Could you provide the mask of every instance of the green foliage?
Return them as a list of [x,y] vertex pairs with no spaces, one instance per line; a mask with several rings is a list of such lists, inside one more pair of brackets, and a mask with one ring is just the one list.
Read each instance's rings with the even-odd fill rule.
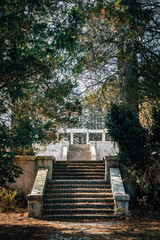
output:
[[[132,109],[128,107],[121,104],[122,105],[113,105],[109,113],[106,121],[106,125],[113,140],[117,142],[119,147],[119,158],[120,164],[126,167],[130,175],[134,178],[141,188],[143,192],[148,193],[156,194],[157,189],[155,189],[155,186],[160,183],[160,174],[159,149],[160,138],[159,123],[160,111],[154,109],[153,114],[153,123],[152,127],[148,130],[141,126],[138,116],[134,113]],[[156,201],[160,201],[160,199],[153,199]]]
[[[74,89],[76,85],[74,79],[71,74],[74,67],[72,56],[68,53],[73,47],[80,32],[83,16],[78,7],[71,7],[68,3],[60,4],[64,1],[56,1],[48,0],[42,1],[32,0],[20,1],[2,0],[0,3],[0,90],[0,184],[3,185],[7,181],[12,182],[21,172],[20,168],[12,163],[16,154],[34,154],[32,147],[33,143],[42,143],[56,139],[56,130],[61,126],[76,121],[77,116],[80,112],[80,103],[75,96]],[[52,134],[46,132],[51,130]]]
[[[93,79],[90,85],[91,87],[97,85],[99,89],[103,91],[103,86],[107,86],[109,88],[111,84],[114,84],[115,76],[117,76],[116,88],[120,89],[119,94],[119,99],[124,102],[129,104],[134,110],[138,112],[138,104],[143,101],[146,96],[150,99],[159,99],[160,86],[159,82],[160,76],[160,65],[159,38],[159,32],[160,26],[159,17],[160,9],[159,0],[150,1],[120,0],[114,1],[93,1],[95,2],[86,1],[85,18],[84,30],[79,38],[79,46],[78,50],[80,51],[79,57],[83,56],[85,60],[83,63],[83,69],[87,69],[84,79]],[[98,81],[94,81],[95,78]]]
[[22,172],[21,168],[13,163],[14,155],[12,152],[7,151],[12,144],[13,146],[14,139],[8,127],[7,128],[5,124],[1,124],[3,125],[0,125],[0,186],[1,186],[5,185],[6,181],[10,183],[15,181],[15,178],[19,177],[20,174],[22,174]]
[[[77,105],[77,100],[74,95],[73,90],[76,85],[74,79],[71,75],[74,65],[73,60],[66,49],[71,49],[81,31],[81,27],[83,20],[83,15],[79,8],[74,4],[72,8],[68,3],[60,4],[63,2],[46,0],[41,2],[37,1],[29,0],[23,2],[6,0],[0,2],[0,11],[1,9],[0,20],[1,25],[0,32],[0,75],[1,81],[0,85],[1,95],[0,99],[3,107],[3,113],[7,113],[7,120],[12,122],[11,126],[17,146],[21,145],[31,146],[32,142],[36,141],[40,141],[44,138],[45,132],[48,128],[56,129],[60,124],[65,122],[65,117],[69,122],[68,111],[68,104],[78,106],[71,110],[79,113],[80,102]],[[52,119],[52,124],[48,125],[50,119]],[[63,37],[63,27],[66,34]]]
[[151,141],[152,151],[158,154],[160,153],[160,111],[159,107],[157,110],[157,108],[153,108],[152,111],[152,119],[151,134]]
[[122,163],[126,166],[133,166],[138,169],[139,168],[143,167],[146,161],[146,156],[148,155],[149,151],[148,147],[146,146],[147,138],[148,131],[141,126],[138,116],[133,113],[132,109],[129,108],[123,105],[113,105],[107,119],[106,124],[109,130],[109,133],[113,140],[117,142],[118,143],[120,152],[119,153],[119,158]]
[[16,198],[17,192],[15,191],[13,191],[9,189],[3,188],[5,187],[0,187],[0,210],[3,212],[14,211],[16,208]]
[[5,156],[1,154],[0,155],[0,186],[6,185],[4,184],[7,182],[12,183],[10,182],[15,182],[15,178],[18,178],[22,172],[21,168],[13,163],[13,161],[14,157],[9,154],[5,154]]
[[57,47],[60,48],[65,48],[68,50],[75,50],[76,47],[77,49],[78,42],[77,44],[77,39],[82,32],[81,30],[84,22],[84,15],[81,10],[81,9],[77,7],[74,7],[68,12],[67,21],[68,19],[67,24],[63,24],[63,26],[60,24],[57,25],[57,35],[55,39]]

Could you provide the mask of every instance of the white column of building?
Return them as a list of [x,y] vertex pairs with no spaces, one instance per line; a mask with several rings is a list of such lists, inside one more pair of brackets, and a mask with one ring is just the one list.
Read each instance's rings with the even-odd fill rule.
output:
[[102,142],[105,142],[105,129],[102,134]]
[[73,132],[71,130],[70,139],[72,145],[73,143]]
[[89,144],[89,131],[87,129],[86,138],[86,144]]

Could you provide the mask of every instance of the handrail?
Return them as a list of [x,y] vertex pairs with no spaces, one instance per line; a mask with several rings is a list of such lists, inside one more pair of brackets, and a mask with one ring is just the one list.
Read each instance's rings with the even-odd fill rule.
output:
[[93,133],[104,133],[102,132],[108,133],[108,129],[86,129],[84,128],[80,129],[74,128],[76,129],[72,128],[67,128],[65,129],[61,128],[57,131],[60,133],[88,133],[86,132]]

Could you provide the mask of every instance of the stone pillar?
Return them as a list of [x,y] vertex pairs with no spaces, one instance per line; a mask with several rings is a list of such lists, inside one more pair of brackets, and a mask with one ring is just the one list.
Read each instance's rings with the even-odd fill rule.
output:
[[59,138],[60,134],[61,133],[57,132],[56,135],[58,141],[60,140],[60,136]]
[[86,138],[86,144],[89,144],[89,131],[87,129]]
[[105,142],[105,129],[102,134],[102,142]]
[[111,156],[106,156],[105,159],[105,180],[109,181],[110,179],[110,168],[115,168],[119,167],[118,155],[109,155]]
[[71,131],[70,139],[71,143],[72,145],[73,143],[73,132]]

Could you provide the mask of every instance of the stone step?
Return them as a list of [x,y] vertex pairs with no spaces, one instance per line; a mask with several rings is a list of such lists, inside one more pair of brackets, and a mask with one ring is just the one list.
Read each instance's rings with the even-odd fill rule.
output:
[[77,171],[83,172],[81,171],[85,172],[89,172],[87,171],[92,172],[100,172],[98,171],[102,172],[103,170],[103,173],[105,169],[103,168],[96,168],[98,167],[94,168],[89,168],[85,167],[87,168],[80,167],[74,168],[62,167],[64,168],[60,167],[62,168],[55,167],[57,168],[53,167],[53,171],[56,172],[54,171],[59,172],[63,172],[61,171],[70,172],[79,172]]
[[71,172],[73,173],[65,171],[63,172],[53,172],[53,176],[58,176],[56,175],[61,176],[69,176],[67,175],[72,176],[83,176],[85,179],[86,175],[87,177],[94,176],[92,177],[97,176],[104,176],[104,171],[98,172],[86,172],[86,173],[82,171],[83,172]]
[[104,166],[104,161],[95,160],[85,161],[83,162],[82,160],[82,162],[78,160],[79,161],[75,160],[72,161],[71,159],[70,161],[68,160],[66,161],[56,161],[55,160],[54,165],[73,165],[71,164],[76,165],[76,164],[81,165],[87,165],[87,164],[91,166],[93,165],[93,166],[98,164],[102,165],[103,164]]
[[90,145],[88,144],[73,144],[69,146],[69,149],[72,150],[77,149],[75,150],[89,149],[90,147]]
[[77,171],[81,170],[85,171],[88,170],[90,171],[101,170],[99,171],[103,170],[104,172],[105,168],[104,166],[93,166],[95,167],[91,166],[63,166],[59,165],[61,166],[53,166],[53,171],[66,171],[64,170],[69,171]]
[[46,191],[45,197],[52,198],[56,198],[54,199],[61,198],[91,198],[89,197],[96,198],[105,198],[112,197],[112,195],[113,194],[104,192],[98,193],[83,193],[79,192],[73,193],[56,193],[58,194],[51,193],[47,193]]
[[[76,180],[81,180],[82,179],[83,181],[84,177],[84,176],[78,175],[76,177],[74,176],[68,176],[70,175],[64,176],[60,176],[56,175],[58,176],[53,176],[53,179],[61,180],[59,179],[64,180],[72,179],[71,180],[73,179]],[[93,180],[104,179],[104,176],[98,176],[100,175],[96,176],[87,176],[89,177],[85,176],[85,179],[86,180]]]
[[77,155],[83,155],[84,153],[87,154],[91,154],[91,151],[89,149],[85,149],[78,151],[76,150],[78,149],[73,149],[75,150],[70,150],[68,151],[68,155],[71,154],[72,155],[76,154]]
[[71,158],[73,161],[77,161],[77,160],[81,161],[85,161],[84,162],[91,159],[91,156],[86,157],[82,156],[82,157],[77,156],[76,158],[74,155],[74,158],[72,158],[68,156],[67,157],[67,161],[70,161]]
[[57,184],[55,185],[62,184],[68,184],[66,185],[71,184],[85,184],[83,185],[88,184],[98,185],[102,185],[111,184],[109,183],[104,180],[83,180],[85,179],[80,180],[70,179],[72,180],[66,179],[68,180],[54,180],[52,179],[51,183],[48,184]]
[[99,185],[95,184],[96,185],[90,184],[79,184],[81,183],[77,184],[59,184],[51,183],[49,184],[48,184],[46,189],[58,189],[56,188],[61,189],[76,189],[81,188],[86,189],[84,188],[95,189],[101,189],[99,190],[106,189],[110,189],[110,185],[104,184]]
[[104,203],[96,203],[98,202],[94,203],[93,202],[91,203],[84,203],[80,202],[76,203],[52,203],[48,202],[50,203],[45,203],[44,206],[46,208],[58,208],[56,209],[61,208],[70,209],[77,208],[75,209],[82,208],[100,208],[104,209],[102,208],[113,209],[114,207],[114,205],[113,200],[112,202]]
[[91,155],[90,146],[88,145],[70,145],[69,150],[67,154],[67,160],[73,160],[71,161],[76,160],[83,161],[87,160],[91,160]]
[[[74,152],[72,151],[71,157],[70,161],[58,161],[54,162],[53,167],[53,172],[52,181],[47,184],[44,199],[43,219],[52,220],[65,220],[74,219],[78,220],[83,219],[103,219],[114,218],[114,202],[112,193],[110,183],[104,180],[105,174],[105,170],[104,161],[93,161],[85,159],[81,161],[82,158],[87,158],[86,156],[91,154],[84,152],[86,145],[82,151],[76,151],[74,145]],[[79,160],[75,159],[79,156]]]
[[[89,160],[86,162],[91,163],[95,163],[95,162],[99,163],[103,163],[106,161],[102,160]],[[55,160],[54,163],[65,163],[69,161],[63,160]],[[82,163],[84,162],[79,162],[81,163]],[[73,162],[75,161],[70,161]],[[80,161],[76,161],[78,162]]]
[[113,214],[104,214],[100,213],[102,214],[54,214],[56,215],[52,214],[47,214],[43,215],[43,219],[46,220],[51,220],[49,221],[54,220],[86,220],[84,219],[89,220],[107,220],[111,218],[115,218],[115,214],[111,213]]
[[69,164],[68,162],[64,163],[53,164],[53,168],[76,168],[74,169],[79,168],[88,168],[92,169],[99,168],[105,168],[105,165],[102,163],[103,164],[99,163],[101,164],[95,163],[91,164],[87,163],[85,163],[85,160],[83,164],[78,164],[76,160],[75,163]]
[[[91,155],[91,152],[87,150],[83,151],[79,151],[73,150],[75,151],[68,151],[68,156],[71,155],[69,156],[77,155],[75,156],[80,156],[87,155],[85,156],[90,155]],[[89,160],[91,160],[90,158]],[[77,160],[78,160],[78,159],[77,158]]]
[[83,160],[87,160],[85,161],[90,160],[91,160],[91,153],[87,153],[83,154],[85,153],[77,154],[73,152],[72,151],[72,155],[70,152],[68,152],[67,157],[68,161],[69,159],[73,161],[75,159],[76,160],[80,160],[78,161]]
[[55,203],[53,204],[58,203],[86,203],[84,204],[93,203],[104,203],[109,204],[107,203],[113,202],[113,197],[106,197],[108,198],[99,197],[95,198],[89,197],[78,198],[80,197],[69,198],[61,196],[61,198],[45,197],[44,202],[47,203]]
[[76,160],[78,161],[74,160],[57,160],[59,161],[54,161],[55,166],[56,164],[59,165],[61,164],[70,165],[74,164],[85,165],[87,164],[91,166],[92,165],[98,164],[97,165],[99,164],[102,165],[103,163],[103,166],[105,162],[102,160],[92,160],[82,161]]
[[58,175],[56,174],[60,175],[64,174],[62,175],[66,174],[69,175],[67,174],[71,175],[76,174],[76,175],[78,174],[82,175],[81,174],[87,175],[91,174],[89,175],[93,174],[97,174],[96,175],[100,174],[100,175],[105,173],[104,170],[93,170],[95,171],[86,170],[84,171],[80,169],[81,170],[60,170],[62,171],[58,170],[60,171],[55,170],[54,169],[53,174]]
[[59,189],[47,188],[46,191],[46,193],[78,193],[76,192],[81,193],[79,192],[86,193],[101,193],[103,189],[103,192],[110,193],[111,193],[111,189],[104,189],[106,188],[100,189],[95,188],[93,189],[88,188],[84,188],[70,189],[72,188],[64,189],[65,188]]
[[104,209],[90,208],[89,209],[87,208],[83,209],[85,208],[74,209],[76,208],[71,209],[65,208],[67,209],[63,209],[59,208],[61,209],[49,208],[45,208],[43,212],[45,215],[45,213],[58,214],[101,214],[99,213],[105,214],[114,213],[114,210],[113,209],[109,209],[105,208]]
[[65,167],[61,166],[59,167],[53,167],[52,170],[55,171],[60,171],[58,172],[63,171],[105,171],[105,167],[94,166],[96,167],[93,168],[92,166],[92,168],[88,166],[83,167],[85,166],[70,167],[64,166]]

